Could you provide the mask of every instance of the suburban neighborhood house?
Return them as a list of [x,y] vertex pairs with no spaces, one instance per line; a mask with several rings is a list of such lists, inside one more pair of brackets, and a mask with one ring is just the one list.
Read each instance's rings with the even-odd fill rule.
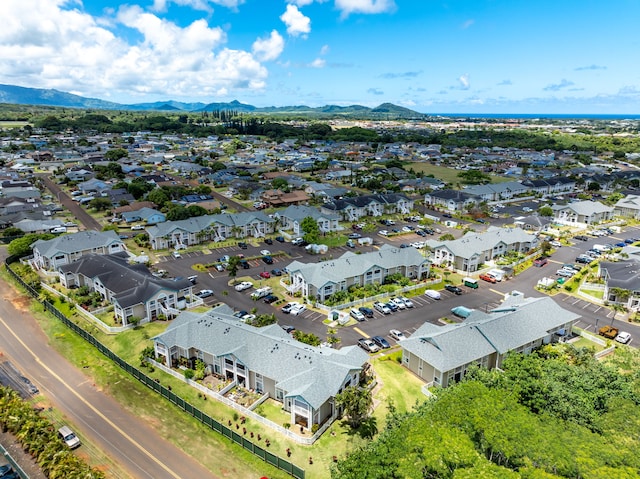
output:
[[188,279],[176,280],[167,280],[154,277],[145,265],[140,264],[128,265],[128,254],[124,252],[111,255],[92,254],[81,257],[77,261],[58,267],[61,284],[67,288],[86,286],[93,292],[98,292],[106,302],[113,304],[115,318],[125,326],[130,323],[133,317],[143,321],[156,320],[161,314],[170,319],[188,306],[187,297],[192,297],[192,284]]
[[173,247],[188,246],[210,241],[222,241],[228,238],[263,237],[267,234],[273,232],[275,221],[263,213],[259,212],[240,212],[242,213],[209,215],[202,216],[176,221],[170,221],[152,226],[146,228],[153,249],[155,250]]
[[107,231],[101,232],[89,230],[76,233],[59,236],[50,240],[37,240],[32,246],[34,256],[33,263],[37,269],[56,270],[61,266],[75,261],[88,254],[111,254],[125,251],[126,247],[115,231]]
[[279,220],[279,229],[283,231],[292,230],[293,235],[299,236],[303,234],[301,227],[301,223],[305,218],[310,217],[314,219],[318,225],[320,233],[337,231],[340,229],[339,222],[339,215],[330,213],[321,213],[316,207],[300,206],[296,206],[292,205],[281,211],[276,212],[273,216]]
[[529,233],[520,228],[502,228],[491,226],[483,234],[469,232],[459,239],[447,241],[428,240],[426,245],[433,250],[433,264],[451,266],[462,272],[474,272],[478,270],[479,266],[488,262],[511,251],[525,253],[537,246],[538,242],[537,236]]
[[636,219],[640,219],[640,196],[636,195],[629,195],[619,200],[614,206],[614,210],[615,214],[620,216],[633,218]]
[[425,205],[448,210],[452,212],[461,211],[466,211],[468,207],[478,205],[481,201],[477,196],[463,191],[448,189],[444,190],[434,191],[425,195]]
[[277,324],[257,328],[238,321],[227,306],[221,306],[204,313],[183,312],[168,326],[165,332],[153,338],[156,360],[169,367],[176,366],[181,358],[203,361],[209,372],[223,377],[242,387],[262,393],[282,403],[284,410],[291,413],[290,423],[308,428],[336,417],[335,396],[347,387],[358,384],[361,372],[368,359],[368,355],[355,345],[338,349],[315,347],[296,341]]
[[599,202],[589,201],[572,202],[565,205],[554,205],[551,207],[554,212],[554,221],[558,223],[573,226],[584,227],[613,219],[614,213],[614,207],[609,207]]
[[461,380],[471,365],[478,365],[489,369],[500,368],[507,353],[512,352],[527,354],[539,346],[556,341],[570,331],[572,326],[579,316],[558,306],[551,297],[533,298],[524,298],[523,293],[513,292],[502,304],[499,308],[486,313],[475,309],[464,322],[439,326],[426,322],[408,338],[399,343],[402,349],[402,364],[430,385],[436,385],[444,387]]
[[321,211],[326,214],[339,214],[344,221],[355,221],[363,217],[368,216],[376,217],[386,214],[408,214],[414,209],[414,201],[401,194],[377,194],[354,197],[347,197],[337,200],[332,200],[321,205]]
[[292,285],[286,286],[290,293],[301,292],[303,296],[322,303],[333,293],[346,290],[353,285],[362,286],[375,283],[382,284],[387,276],[397,273],[412,279],[418,279],[428,275],[430,262],[416,248],[398,248],[385,244],[377,251],[361,254],[356,254],[350,251],[335,259],[317,263],[302,263],[298,261],[294,261],[287,266]]

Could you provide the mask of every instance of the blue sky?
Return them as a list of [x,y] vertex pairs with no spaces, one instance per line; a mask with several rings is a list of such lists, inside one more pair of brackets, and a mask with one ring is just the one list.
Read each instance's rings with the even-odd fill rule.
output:
[[257,106],[352,104],[376,106],[387,101],[426,113],[543,113],[640,114],[640,84],[639,39],[635,33],[640,12],[638,0],[539,0],[535,2],[490,0],[132,0],[126,3],[115,0],[2,0],[4,26],[0,30],[0,83],[40,88],[53,88],[86,96],[127,103],[167,100],[214,102],[237,100]]

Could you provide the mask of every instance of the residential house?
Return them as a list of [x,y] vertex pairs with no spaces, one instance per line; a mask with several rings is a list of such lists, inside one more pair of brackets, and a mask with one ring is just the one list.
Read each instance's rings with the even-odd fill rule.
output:
[[124,221],[129,224],[135,222],[142,222],[148,225],[152,225],[165,222],[167,217],[161,212],[152,208],[144,207],[134,211],[122,212],[121,216]]
[[323,347],[315,347],[296,341],[277,324],[257,328],[241,322],[234,318],[231,309],[223,305],[203,313],[183,312],[168,326],[165,332],[153,338],[156,359],[168,367],[177,366],[182,361],[203,360],[206,369],[238,385],[268,396],[281,404],[284,411],[290,414],[289,423],[311,429],[313,425],[320,425],[336,417],[338,413],[334,397],[348,387],[358,385],[362,371],[368,360],[368,355],[358,347],[352,346],[335,349]]
[[574,180],[566,177],[550,177],[546,179],[530,180],[526,180],[522,182],[522,185],[528,187],[530,192],[539,194],[544,196],[549,195],[561,194],[575,191],[574,190],[576,185]]
[[451,266],[462,272],[469,273],[477,271],[483,265],[508,252],[526,253],[537,246],[538,242],[537,236],[526,232],[519,228],[504,228],[491,226],[483,233],[469,232],[459,239],[447,241],[427,240],[427,246],[433,250],[433,264]]
[[95,173],[92,170],[83,168],[72,168],[65,172],[65,176],[71,181],[76,182],[83,182],[95,177]]
[[435,208],[445,209],[452,212],[462,211],[463,212],[472,206],[477,206],[481,201],[481,199],[474,195],[459,190],[445,189],[446,190],[433,191],[425,195],[425,204]]
[[515,218],[514,221],[514,225],[527,231],[539,232],[546,231],[549,227],[551,223],[551,218],[541,216],[537,214],[533,214],[525,217]]
[[350,251],[335,259],[317,263],[303,263],[295,260],[287,266],[291,281],[289,288],[290,293],[301,292],[303,296],[322,303],[332,294],[338,291],[346,291],[351,285],[362,286],[375,283],[382,284],[387,276],[398,273],[407,278],[418,279],[428,275],[430,262],[415,248],[398,248],[385,244],[379,250],[367,253],[357,254]]
[[187,299],[192,296],[192,283],[187,279],[168,280],[155,277],[144,264],[128,264],[128,254],[123,252],[108,255],[90,253],[68,264],[60,265],[58,268],[61,284],[67,288],[87,286],[90,291],[99,293],[103,300],[113,304],[116,321],[125,326],[135,318],[142,321],[148,321],[156,319],[161,315],[171,319],[188,306]]
[[619,200],[614,206],[614,214],[620,216],[632,218],[637,220],[640,219],[640,196],[630,194],[625,197]]
[[486,312],[474,310],[470,316],[461,323],[453,323],[441,326],[426,322],[408,338],[399,342],[402,352],[402,364],[428,384],[446,387],[462,379],[470,366],[477,365],[489,369],[501,368],[506,355],[511,352],[527,354],[542,345],[557,341],[569,332],[579,315],[562,308],[551,297],[533,298],[526,298],[520,293],[513,293],[497,309]]
[[481,201],[492,202],[507,200],[525,194],[529,191],[528,187],[516,181],[509,182],[483,185],[471,185],[464,188],[465,193],[477,196]]
[[[603,298],[607,301],[613,303],[621,304],[629,310],[638,312],[640,309],[640,258],[634,257],[634,258],[617,262],[603,261],[599,262],[599,278],[604,281],[605,288]],[[630,256],[635,256],[640,252],[640,248],[631,246],[624,248],[632,253]]]
[[263,192],[261,196],[261,200],[269,205],[274,207],[304,203],[306,202],[311,198],[303,191],[296,190],[288,193],[286,193],[278,189],[271,189]]
[[614,215],[614,208],[605,205],[599,202],[589,201],[582,201],[566,204],[568,205],[554,205],[550,207],[554,210],[554,221],[558,223],[568,225],[585,228],[586,226],[600,223],[600,222],[612,220]]
[[48,233],[54,228],[61,226],[63,226],[63,221],[56,219],[49,219],[45,216],[41,216],[40,219],[29,216],[13,222],[12,226],[21,230],[25,233]]
[[116,189],[109,189],[101,191],[101,196],[109,199],[114,206],[118,206],[121,204],[127,204],[132,203],[136,201],[133,195],[123,188],[118,188]]
[[112,254],[125,251],[126,247],[115,231],[98,231],[88,230],[75,233],[62,235],[50,240],[37,240],[32,246],[34,256],[33,262],[36,267],[48,270],[56,270],[62,265],[68,264],[88,254]]
[[153,250],[184,246],[188,246],[210,241],[222,241],[228,238],[263,237],[274,231],[275,220],[261,212],[243,212],[239,213],[229,214],[206,215],[183,220],[160,223],[146,228]]
[[366,195],[354,197],[345,197],[324,203],[321,207],[322,213],[332,213],[339,214],[342,219],[346,221],[355,221],[363,217],[368,216],[378,217],[387,214],[408,214],[414,209],[414,201],[403,195],[392,193],[390,194],[380,194]]
[[302,222],[305,218],[310,217],[314,219],[317,223],[321,233],[336,231],[340,230],[339,221],[339,216],[335,214],[322,213],[318,208],[306,206],[292,205],[285,209],[278,211],[274,214],[274,218],[277,218],[279,222],[279,229],[284,231],[291,230],[293,235],[298,236],[303,234],[301,227]]

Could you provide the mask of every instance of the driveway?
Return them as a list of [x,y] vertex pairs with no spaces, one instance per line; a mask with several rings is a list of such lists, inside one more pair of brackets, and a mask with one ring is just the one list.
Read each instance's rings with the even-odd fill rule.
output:
[[53,196],[57,200],[74,215],[77,220],[83,225],[86,230],[91,230],[102,231],[102,225],[91,216],[87,212],[78,202],[74,201],[46,174],[39,174],[38,177],[42,179],[45,185],[49,190]]

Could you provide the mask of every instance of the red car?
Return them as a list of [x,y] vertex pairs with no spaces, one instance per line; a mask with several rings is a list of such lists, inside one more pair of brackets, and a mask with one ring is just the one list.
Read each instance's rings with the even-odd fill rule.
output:
[[271,277],[271,274],[269,272],[265,271],[264,271],[259,274],[260,277],[267,279]]
[[489,274],[482,274],[478,277],[482,280],[492,283],[496,283],[497,281],[495,277],[493,275]]

